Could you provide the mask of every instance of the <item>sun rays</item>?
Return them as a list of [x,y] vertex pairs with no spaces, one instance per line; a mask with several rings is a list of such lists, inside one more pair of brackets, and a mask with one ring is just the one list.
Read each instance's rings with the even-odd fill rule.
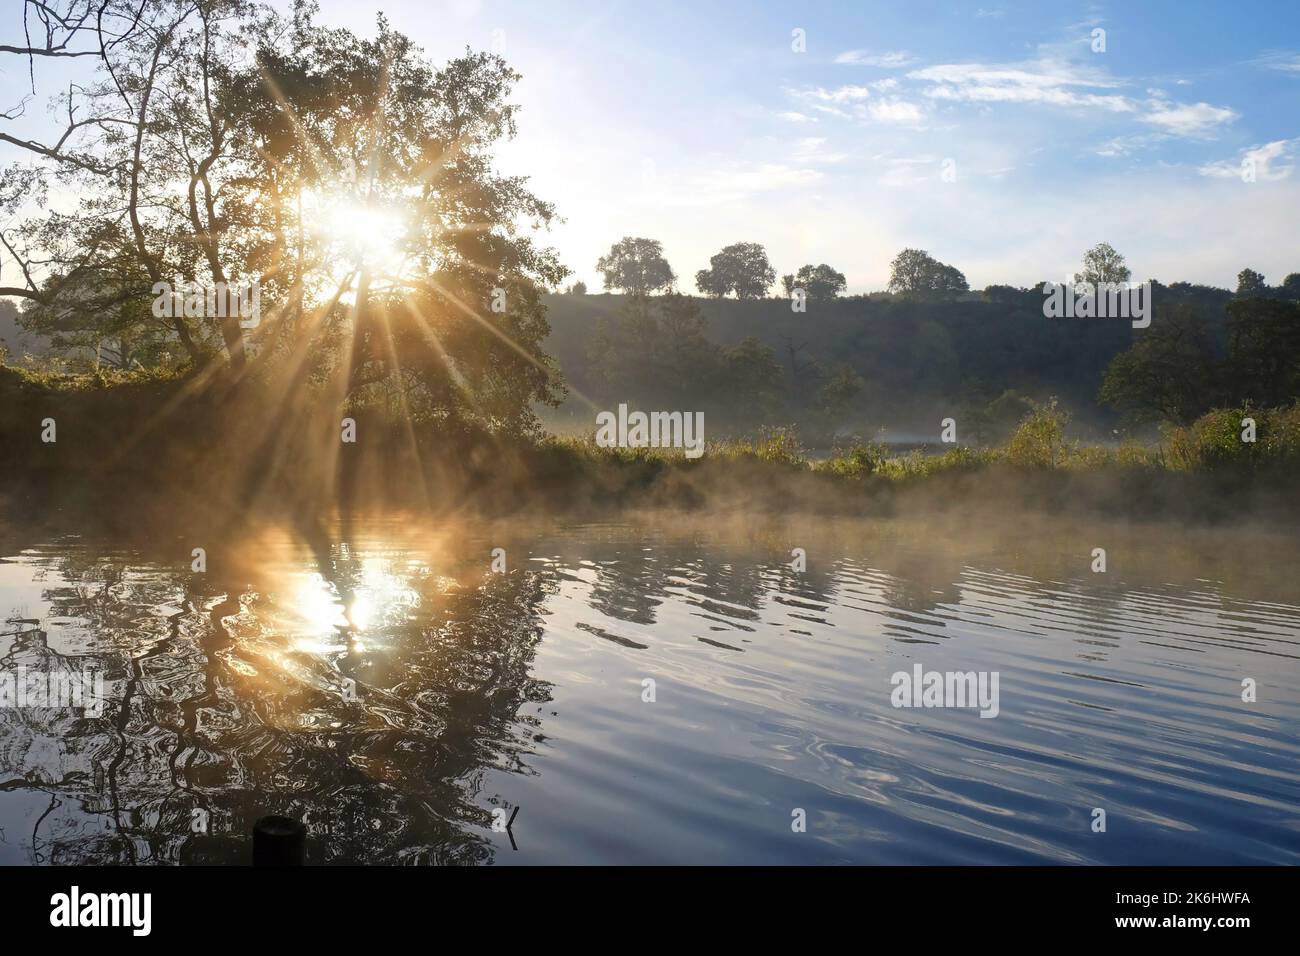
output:
[[[290,506],[302,514],[328,514],[341,503],[339,422],[359,400],[384,402],[400,430],[393,435],[416,470],[424,503],[432,505],[416,418],[436,406],[434,418],[478,418],[491,426],[498,418],[491,389],[499,368],[554,386],[561,384],[558,371],[543,355],[528,322],[537,299],[526,289],[529,264],[499,258],[491,233],[513,234],[519,223],[495,219],[463,167],[477,163],[475,133],[459,130],[447,140],[419,143],[418,160],[404,169],[383,147],[386,120],[382,109],[353,119],[350,131],[334,126],[326,133],[308,116],[299,117],[272,75],[263,75],[264,87],[285,121],[293,145],[258,152],[275,186],[265,196],[276,232],[268,261],[277,286],[264,293],[267,308],[261,326],[246,336],[250,344],[247,363],[237,369],[214,358],[121,441],[117,456],[133,452],[179,417],[180,408],[207,391],[251,394],[261,410],[241,427],[239,460],[230,463],[244,475],[228,488],[231,505],[254,512],[269,495],[290,494]],[[489,298],[502,289],[510,289],[510,310],[503,314],[489,307]]]
[[407,248],[413,230],[408,218],[393,204],[357,196],[342,190],[307,189],[302,194],[302,217],[304,230],[320,245],[322,261],[331,278],[337,279],[336,273],[365,271],[380,288],[401,282],[407,275],[412,260]]

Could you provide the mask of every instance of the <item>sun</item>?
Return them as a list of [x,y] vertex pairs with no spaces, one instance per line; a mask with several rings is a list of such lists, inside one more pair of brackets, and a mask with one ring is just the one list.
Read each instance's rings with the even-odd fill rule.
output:
[[350,194],[351,193],[304,192],[302,215],[304,229],[322,245],[332,273],[364,269],[373,281],[398,281],[405,273],[412,259],[406,247],[410,234],[410,223],[398,209],[384,203]]

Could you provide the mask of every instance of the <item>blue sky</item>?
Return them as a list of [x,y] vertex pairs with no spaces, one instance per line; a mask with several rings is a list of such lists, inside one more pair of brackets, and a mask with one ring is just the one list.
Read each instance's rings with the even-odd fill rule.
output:
[[[385,14],[437,58],[503,41],[505,55],[522,74],[520,136],[501,158],[506,169],[525,172],[568,220],[551,237],[576,275],[598,289],[593,262],[625,233],[660,239],[685,289],[720,246],[745,239],[764,243],[779,273],[824,260],[846,272],[852,292],[884,287],[890,258],[903,246],[919,246],[965,270],[973,285],[1064,277],[1088,246],[1106,239],[1127,255],[1136,275],[1234,285],[1236,272],[1250,264],[1274,282],[1300,267],[1300,171],[1300,4],[1174,3],[716,3],[383,2]],[[325,20],[363,26],[371,15],[363,1],[324,0]],[[1255,182],[1242,182],[1242,159],[1255,157]],[[791,50],[796,27],[806,32],[806,53]],[[1105,30],[1105,52],[1092,51],[1094,29]]]
[[[693,2],[563,3],[550,0],[321,0],[322,20],[370,34],[378,9],[440,62],[464,50],[498,47],[524,77],[514,97],[522,106],[519,137],[500,154],[503,171],[526,174],[567,220],[549,235],[570,268],[596,291],[595,260],[624,234],[660,239],[685,291],[716,250],[737,240],[762,242],[780,274],[824,260],[846,273],[853,293],[884,288],[892,255],[905,246],[918,246],[962,269],[976,288],[995,282],[1022,284],[1066,277],[1087,247],[1106,239],[1126,254],[1136,276],[1234,285],[1238,270],[1250,265],[1275,283],[1300,266],[1300,4],[1128,3],[755,3]],[[1242,160],[1254,159],[1254,182],[1242,182]],[[1094,52],[1093,30],[1105,30],[1105,52]],[[806,52],[791,49],[796,28],[806,35]],[[37,64],[57,84],[60,64]]]

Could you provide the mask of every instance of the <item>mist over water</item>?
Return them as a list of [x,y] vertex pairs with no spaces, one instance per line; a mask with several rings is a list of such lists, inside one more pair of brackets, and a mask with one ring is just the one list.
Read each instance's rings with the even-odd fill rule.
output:
[[[191,572],[190,541],[145,535],[139,545],[93,526],[0,529],[1,667],[103,670],[108,700],[103,716],[0,708],[0,864],[246,862],[252,821],[271,812],[305,820],[312,862],[501,863],[1300,863],[1300,599],[1293,580],[1300,544],[1283,533],[1014,516],[834,520],[657,513],[612,520],[448,523],[383,513],[308,532],[283,523],[251,527],[211,552],[206,574]],[[919,664],[926,670],[1000,673],[1000,714],[988,720],[972,709],[894,709],[889,677]],[[492,830],[493,810],[519,808],[510,834]],[[1108,549],[1107,573],[1089,571],[1093,547]],[[1107,810],[1107,833],[1091,832],[1093,807]],[[492,548],[505,549],[507,572],[491,574]],[[1258,681],[1258,701],[1242,702],[1241,681]],[[807,833],[791,832],[794,809],[806,810]],[[807,552],[806,571],[790,568],[792,548]]]

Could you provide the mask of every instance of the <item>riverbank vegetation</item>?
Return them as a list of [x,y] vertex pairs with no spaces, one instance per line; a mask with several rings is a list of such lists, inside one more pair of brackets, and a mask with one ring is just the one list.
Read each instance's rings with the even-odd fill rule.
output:
[[[1228,520],[1249,510],[1282,520],[1300,517],[1293,474],[1300,465],[1300,406],[1218,408],[1183,426],[1168,426],[1159,442],[1098,446],[1070,437],[1069,415],[1054,402],[1033,405],[1003,443],[918,446],[905,451],[869,440],[848,438],[827,454],[812,454],[791,427],[761,428],[748,437],[708,441],[703,456],[693,461],[674,448],[600,448],[593,440],[533,433],[504,436],[472,423],[412,425],[381,405],[360,403],[345,409],[356,441],[340,440],[341,421],[324,408],[300,410],[289,427],[277,427],[265,410],[276,406],[274,382],[215,380],[197,391],[185,376],[151,371],[97,373],[74,379],[0,367],[0,455],[7,464],[3,506],[14,512],[69,504],[137,510],[198,508],[235,515],[270,509],[320,517],[344,509],[396,506],[445,513],[507,514],[529,508],[589,513],[646,508],[871,514],[907,509],[979,508],[1095,511],[1135,517],[1174,516],[1207,521]],[[46,422],[54,422],[53,442],[42,441]]]

